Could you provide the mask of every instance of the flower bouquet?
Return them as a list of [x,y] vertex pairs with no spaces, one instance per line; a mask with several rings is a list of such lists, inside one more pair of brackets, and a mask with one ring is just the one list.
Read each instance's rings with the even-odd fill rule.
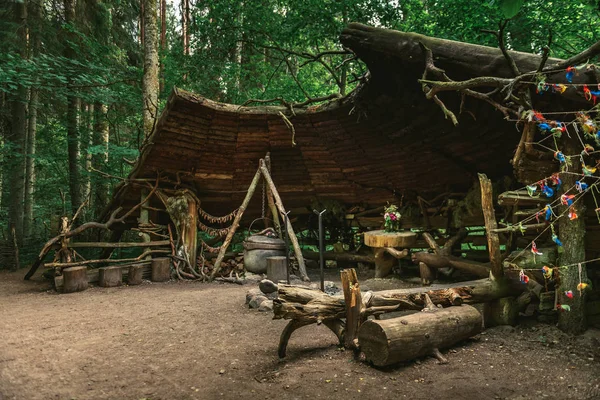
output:
[[400,221],[401,215],[398,211],[398,207],[394,205],[390,205],[384,209],[384,228],[385,232],[396,232],[400,231]]

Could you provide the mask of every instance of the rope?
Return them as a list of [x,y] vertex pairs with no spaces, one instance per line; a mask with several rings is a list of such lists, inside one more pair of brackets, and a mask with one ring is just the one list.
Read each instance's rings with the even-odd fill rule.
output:
[[202,209],[199,208],[198,212],[199,216],[203,218],[205,220],[211,223],[226,223],[234,219],[238,212],[239,212],[239,208],[224,216],[218,217],[212,216]]

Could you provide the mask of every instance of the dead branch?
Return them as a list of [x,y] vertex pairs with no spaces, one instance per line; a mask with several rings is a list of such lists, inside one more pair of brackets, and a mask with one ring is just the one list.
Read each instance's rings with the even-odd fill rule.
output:
[[565,69],[565,68],[583,63],[592,58],[600,54],[600,40],[587,49],[580,53],[575,55],[568,59],[558,63],[550,66],[543,69],[542,72],[548,72],[548,71]]
[[288,118],[281,112],[277,113],[279,114],[288,128],[292,134],[292,139],[291,137],[292,145],[292,146],[296,146],[295,137],[295,130],[294,126]]

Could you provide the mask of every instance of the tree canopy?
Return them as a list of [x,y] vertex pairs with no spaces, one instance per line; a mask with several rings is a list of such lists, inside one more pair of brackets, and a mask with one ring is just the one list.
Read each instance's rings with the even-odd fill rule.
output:
[[[134,0],[15,0],[0,7],[0,221],[10,221],[10,208],[29,201],[31,212],[23,217],[32,226],[22,235],[40,239],[47,236],[56,224],[56,216],[75,209],[87,198],[91,199],[84,218],[94,218],[105,205],[112,189],[104,184],[108,176],[126,176],[145,139],[142,118],[143,35],[142,3]],[[380,0],[267,0],[245,1],[217,0],[206,2],[187,0],[173,3],[162,0],[159,22],[160,93],[158,106],[162,107],[173,86],[197,92],[203,96],[228,103],[241,104],[250,99],[263,100],[278,98],[297,102],[351,92],[366,72],[366,67],[338,42],[339,33],[350,21],[495,47],[498,39],[484,30],[496,30],[499,23],[510,17],[506,31],[508,49],[539,53],[548,45],[552,56],[566,58],[581,51],[600,39],[600,7],[596,1],[491,0],[482,1]],[[29,129],[24,133],[14,116],[26,112]],[[2,237],[6,240],[10,235],[9,223],[2,225]],[[20,198],[10,206],[18,190]],[[25,178],[14,178],[19,170]]]

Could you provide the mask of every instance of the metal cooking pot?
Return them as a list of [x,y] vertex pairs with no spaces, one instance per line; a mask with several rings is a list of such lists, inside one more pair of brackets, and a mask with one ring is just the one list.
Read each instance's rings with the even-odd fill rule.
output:
[[254,273],[266,273],[267,267],[266,260],[268,257],[279,256],[285,256],[285,243],[281,238],[266,236],[270,233],[273,232],[272,229],[268,229],[257,234],[251,235],[243,242],[244,252],[244,266],[247,271]]

